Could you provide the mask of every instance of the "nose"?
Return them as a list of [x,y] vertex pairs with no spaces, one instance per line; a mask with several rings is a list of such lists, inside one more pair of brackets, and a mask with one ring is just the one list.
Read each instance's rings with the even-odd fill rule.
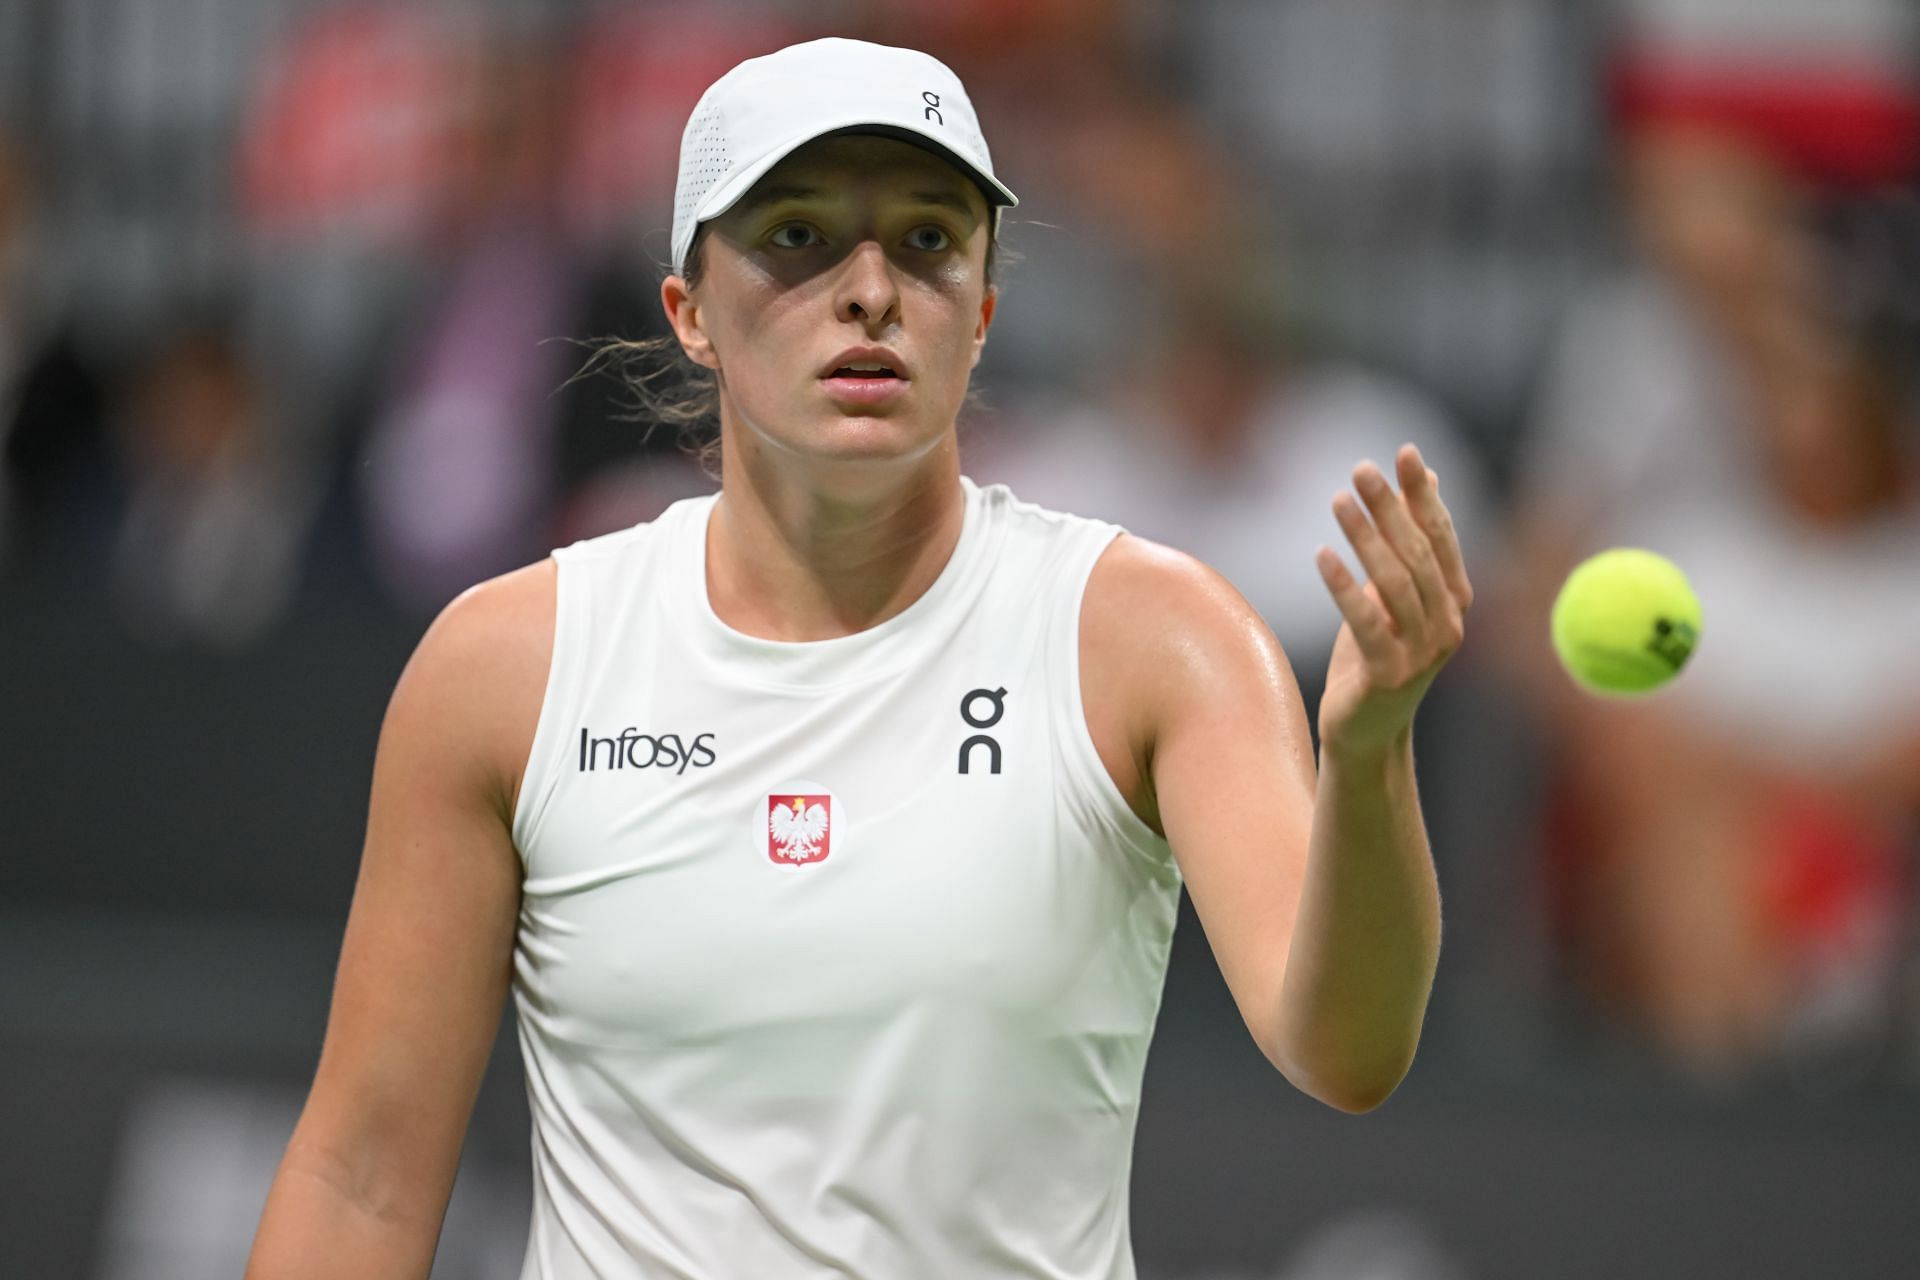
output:
[[844,261],[836,290],[836,314],[842,319],[861,323],[871,329],[883,328],[899,319],[900,295],[891,264],[877,241],[869,239],[861,242]]

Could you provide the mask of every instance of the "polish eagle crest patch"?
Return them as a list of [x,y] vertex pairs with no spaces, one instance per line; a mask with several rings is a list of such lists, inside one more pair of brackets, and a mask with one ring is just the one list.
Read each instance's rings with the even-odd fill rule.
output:
[[767,856],[776,865],[803,866],[824,861],[831,854],[835,833],[834,798],[829,792],[771,792],[767,798],[765,833]]

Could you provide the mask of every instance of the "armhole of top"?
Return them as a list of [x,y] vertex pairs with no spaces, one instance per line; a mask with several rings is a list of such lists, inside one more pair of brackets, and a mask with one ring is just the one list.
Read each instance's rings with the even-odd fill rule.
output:
[[575,701],[586,664],[572,649],[588,631],[580,624],[587,605],[583,568],[565,548],[551,553],[556,565],[552,653],[536,728],[523,773],[511,830],[524,870],[531,875],[531,850],[560,777],[557,756],[565,747],[564,727]]
[[1070,558],[1066,573],[1068,588],[1052,622],[1052,640],[1058,656],[1056,669],[1065,673],[1056,686],[1056,716],[1066,728],[1061,747],[1068,779],[1083,803],[1135,855],[1149,864],[1156,873],[1179,875],[1168,845],[1134,810],[1113,779],[1094,742],[1086,712],[1086,700],[1081,680],[1080,637],[1085,595],[1095,566],[1125,529],[1107,525],[1077,548]]

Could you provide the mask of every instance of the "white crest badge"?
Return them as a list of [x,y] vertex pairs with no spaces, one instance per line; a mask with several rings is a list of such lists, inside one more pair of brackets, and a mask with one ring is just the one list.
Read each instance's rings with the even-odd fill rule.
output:
[[766,793],[765,805],[759,810],[757,842],[774,865],[796,868],[809,866],[826,861],[840,846],[846,818],[833,792],[814,784],[799,782]]

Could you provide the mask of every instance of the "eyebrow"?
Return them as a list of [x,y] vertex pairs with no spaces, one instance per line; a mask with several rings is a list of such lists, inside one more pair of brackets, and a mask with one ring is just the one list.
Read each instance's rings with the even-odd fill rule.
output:
[[908,199],[916,203],[927,204],[949,209],[970,217],[974,216],[974,209],[965,199],[949,191],[923,191],[909,193]]
[[[821,188],[792,185],[776,185],[762,189],[752,200],[751,207],[758,208],[789,201],[802,201],[820,199],[830,194]],[[937,206],[971,217],[975,216],[973,208],[964,198],[951,191],[927,190],[907,192],[907,199],[913,203]]]
[[748,205],[755,208],[788,201],[815,199],[825,194],[817,188],[788,185],[779,185],[764,188],[754,194]]

